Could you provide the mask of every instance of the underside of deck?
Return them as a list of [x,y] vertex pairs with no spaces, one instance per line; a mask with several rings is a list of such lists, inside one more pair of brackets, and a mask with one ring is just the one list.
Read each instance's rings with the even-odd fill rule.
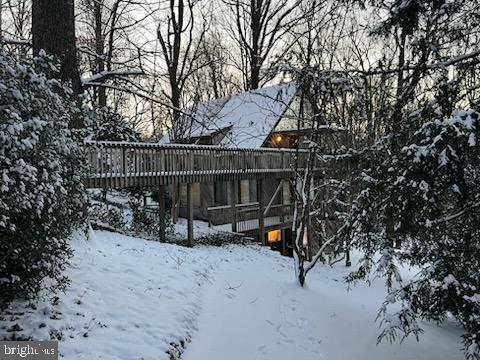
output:
[[[312,165],[308,163],[309,153],[308,149],[274,149],[270,148],[248,149],[223,148],[217,146],[176,144],[164,145],[145,143],[111,142],[85,142],[84,146],[87,154],[89,173],[85,185],[90,188],[118,189],[132,187],[156,187],[159,191],[159,212],[161,220],[165,218],[165,186],[186,184],[187,190],[188,243],[193,246],[193,216],[192,183],[210,183],[218,181],[227,181],[231,184],[229,193],[236,194],[239,180],[256,180],[261,193],[265,179],[290,179],[307,168],[317,173],[323,173],[322,167],[317,166],[315,157]],[[233,217],[227,226],[234,232],[246,233],[257,230],[259,239],[265,239],[265,232],[269,229],[279,229],[292,225],[293,205],[283,205],[279,208],[262,202],[257,203],[253,209],[239,210],[235,200],[230,205]],[[165,229],[160,229],[160,237],[165,239]]]

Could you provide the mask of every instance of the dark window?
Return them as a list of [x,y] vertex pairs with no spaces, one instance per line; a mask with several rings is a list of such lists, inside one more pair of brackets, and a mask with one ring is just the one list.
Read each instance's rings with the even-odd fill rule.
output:
[[228,204],[228,183],[226,182],[220,181],[214,183],[214,200],[215,206],[229,205]]

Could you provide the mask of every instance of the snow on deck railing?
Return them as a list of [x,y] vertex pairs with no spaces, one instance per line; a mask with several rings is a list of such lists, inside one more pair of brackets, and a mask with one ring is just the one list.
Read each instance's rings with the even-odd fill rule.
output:
[[[230,148],[208,145],[142,143],[129,142],[85,141],[84,146],[86,150],[88,163],[90,167],[88,187],[120,187],[193,182],[210,182],[220,180],[226,181],[230,180],[267,177],[272,176],[283,177],[292,175],[296,158],[296,151],[292,149],[279,149],[263,148],[259,149],[241,148]],[[302,169],[306,163],[308,151],[303,149],[299,153],[299,168]]]
[[[137,148],[180,149],[187,149],[216,150],[214,149],[229,151],[240,151],[271,152],[296,152],[296,149],[284,148],[239,148],[225,147],[217,145],[208,145],[188,144],[174,143],[166,144],[142,142],[134,142],[112,141],[101,141],[85,140],[84,145],[88,146],[111,147],[126,147]],[[308,152],[308,149],[299,149],[300,152]]]

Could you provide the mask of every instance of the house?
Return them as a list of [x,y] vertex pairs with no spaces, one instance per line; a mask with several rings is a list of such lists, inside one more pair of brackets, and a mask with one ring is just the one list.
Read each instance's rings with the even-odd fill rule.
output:
[[[203,145],[214,145],[223,147],[256,149],[261,148],[294,148],[297,142],[301,143],[313,134],[321,137],[323,146],[336,147],[343,133],[342,129],[316,124],[312,119],[315,112],[312,105],[302,95],[297,83],[292,81],[205,102],[195,103],[185,111],[186,115],[182,117],[178,123],[176,142]],[[291,185],[287,180],[267,179],[262,186],[261,192],[255,181],[242,180],[235,184],[224,182],[193,184],[192,189],[194,217],[214,225],[228,224],[233,222],[232,216],[238,217],[240,228],[242,221],[252,222],[255,217],[249,218],[248,213],[254,211],[260,200],[267,205],[269,213],[265,221],[266,238],[261,240],[272,245],[279,243],[281,239],[290,236],[287,230],[291,225],[291,216],[293,212],[291,189]],[[186,216],[186,186],[179,189],[179,203],[175,199],[180,217]],[[258,220],[257,225],[250,223],[237,231],[255,236]],[[236,205],[238,213],[232,214],[232,199]]]

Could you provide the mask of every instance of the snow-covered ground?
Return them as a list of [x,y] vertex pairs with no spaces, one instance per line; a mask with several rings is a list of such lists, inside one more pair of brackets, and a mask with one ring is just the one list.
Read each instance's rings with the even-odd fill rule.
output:
[[199,330],[194,336],[183,357],[184,360],[220,360],[224,359],[235,360],[285,360],[289,359],[316,360],[448,360],[463,359],[459,338],[461,331],[452,324],[442,328],[432,324],[424,324],[425,332],[418,343],[413,337],[405,340],[403,344],[382,343],[376,347],[376,340],[380,330],[375,322],[377,310],[385,295],[385,290],[380,281],[370,287],[362,285],[348,291],[342,279],[349,272],[342,264],[332,268],[320,265],[309,274],[307,288],[300,288],[293,280],[292,260],[280,256],[265,248],[253,248],[239,249],[235,248],[218,267],[215,278],[205,291],[204,306],[199,319]]
[[[193,234],[195,239],[207,236],[216,235],[222,236],[222,234],[227,235],[226,232],[230,232],[228,231],[231,230],[231,224],[225,228],[213,227],[209,227],[207,222],[198,220],[193,221]],[[186,239],[188,235],[188,223],[187,219],[183,218],[178,218],[177,224],[174,224],[174,237]]]
[[201,285],[207,280],[215,262],[207,253],[198,253],[194,250],[171,245],[142,240],[107,232],[94,232],[88,243],[80,237],[76,238],[73,244],[75,251],[68,274],[72,281],[69,289],[53,307],[51,301],[40,306],[22,319],[22,328],[26,329],[18,335],[30,335],[37,339],[48,338],[50,333],[59,331],[63,332],[60,350],[66,359],[166,359],[171,342],[180,343],[195,330],[201,302]]
[[[410,360],[448,360],[463,359],[460,340],[460,329],[450,323],[442,327],[426,323],[419,343],[410,338],[401,344],[375,343],[379,325],[375,321],[376,311],[385,294],[383,285],[380,281],[369,287],[361,285],[348,292],[341,280],[348,270],[339,263],[334,269],[321,265],[309,274],[307,287],[302,289],[295,283],[291,260],[260,246],[200,247],[191,249],[144,240],[107,232],[93,232],[88,241],[78,236],[73,240],[75,254],[68,272],[73,282],[66,293],[42,302],[35,308],[26,309],[19,303],[0,327],[0,337],[17,324],[24,329],[16,334],[43,340],[56,333],[61,334],[60,350],[64,359],[170,359],[171,349],[185,342],[186,349],[181,358],[185,360],[264,360],[268,359],[385,360],[395,359]],[[19,320],[15,314],[20,311],[27,311]]]

